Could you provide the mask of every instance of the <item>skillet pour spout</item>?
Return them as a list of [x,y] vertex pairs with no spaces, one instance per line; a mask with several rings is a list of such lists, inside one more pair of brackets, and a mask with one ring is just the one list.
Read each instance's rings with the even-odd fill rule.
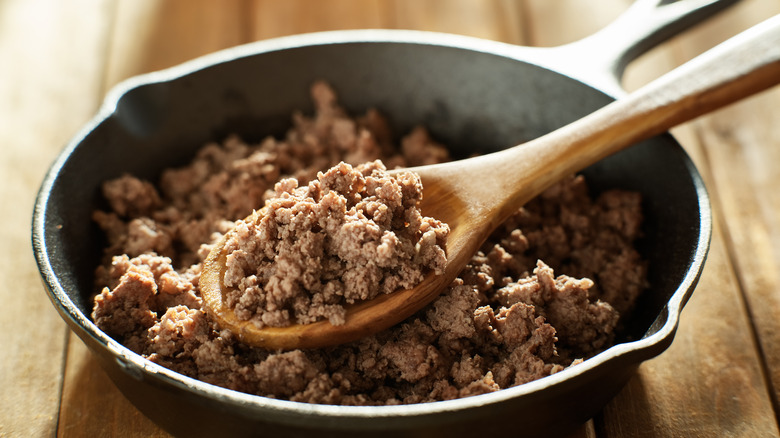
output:
[[[305,91],[315,79],[327,79],[339,92],[343,105],[355,113],[376,106],[389,115],[395,132],[405,132],[422,123],[457,157],[494,152],[545,134],[606,105],[621,93],[618,77],[624,64],[654,44],[734,3],[730,0],[639,0],[602,35],[633,27],[637,32],[610,39],[619,46],[605,51],[615,61],[587,71],[573,67],[572,48],[528,48],[472,38],[423,32],[379,30],[343,31],[294,36],[248,44],[199,58],[177,67],[128,80],[111,91],[98,114],[65,148],[44,179],[35,206],[32,229],[33,247],[44,284],[57,311],[94,354],[124,395],[150,418],[175,435],[212,435],[253,436],[260,432],[282,436],[351,436],[468,435],[504,432],[502,423],[522,423],[528,436],[553,436],[565,433],[597,413],[626,383],[640,363],[659,354],[671,344],[680,314],[699,277],[709,245],[711,213],[707,194],[698,171],[673,137],[664,133],[583,170],[594,191],[617,188],[642,192],[648,219],[645,234],[659,237],[642,242],[639,249],[650,260],[652,291],[642,296],[617,345],[583,363],[543,379],[490,394],[442,402],[402,406],[331,406],[291,402],[239,393],[186,377],[149,361],[115,341],[90,321],[93,273],[101,257],[102,239],[90,220],[102,182],[129,173],[152,179],[163,169],[186,162],[200,145],[236,131],[250,142],[283,132],[293,109],[311,109]],[[601,49],[592,42],[601,36],[578,43],[583,51]],[[606,63],[594,53],[593,64]]]

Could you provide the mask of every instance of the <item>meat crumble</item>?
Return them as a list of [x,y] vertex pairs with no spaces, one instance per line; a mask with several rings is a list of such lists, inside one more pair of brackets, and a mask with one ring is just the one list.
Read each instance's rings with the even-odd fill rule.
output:
[[344,324],[346,309],[344,305],[366,300],[401,289],[411,289],[419,283],[428,270],[441,274],[447,261],[443,246],[450,229],[440,221],[421,215],[419,204],[423,194],[420,179],[415,173],[403,172],[390,177],[380,160],[353,167],[343,161],[301,188],[293,177],[276,183],[274,195],[260,212],[238,223],[226,242],[226,271],[222,282],[228,287],[225,302],[240,320],[250,320],[259,328],[266,326],[287,326],[293,323],[306,324],[325,318],[335,325]]
[[[147,359],[183,374],[219,386],[258,395],[301,402],[354,405],[406,404],[451,399],[496,391],[547,376],[579,363],[613,344],[617,327],[630,313],[638,295],[646,288],[646,263],[633,246],[641,231],[641,197],[635,193],[611,189],[592,199],[583,176],[573,176],[551,188],[519,210],[493,233],[458,277],[434,302],[395,327],[344,345],[319,349],[272,351],[243,345],[232,333],[217,326],[204,310],[198,285],[203,260],[217,240],[268,200],[323,195],[322,186],[332,177],[367,178],[391,168],[448,161],[447,149],[433,140],[423,128],[416,128],[395,146],[386,121],[375,109],[353,119],[339,106],[333,89],[320,81],[312,86],[314,115],[294,114],[287,136],[250,145],[236,136],[204,146],[189,165],[164,171],[156,185],[127,174],[107,183],[102,187],[110,208],[92,215],[108,239],[103,265],[97,269],[93,319],[102,330]],[[370,296],[402,280],[377,280],[348,296]],[[428,269],[438,269],[441,259],[435,250],[429,260]],[[376,210],[370,215],[381,222],[395,220]],[[439,239],[442,230],[431,224],[434,231],[427,239]],[[383,253],[381,236],[373,250]],[[258,306],[251,304],[245,307],[252,316]],[[304,308],[302,318],[313,317]],[[323,291],[323,302],[331,305]]]

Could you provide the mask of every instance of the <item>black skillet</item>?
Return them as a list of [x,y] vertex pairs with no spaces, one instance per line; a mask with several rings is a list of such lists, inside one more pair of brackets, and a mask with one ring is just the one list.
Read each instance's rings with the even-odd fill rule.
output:
[[286,131],[293,110],[311,110],[307,87],[317,78],[332,82],[343,104],[355,114],[375,106],[388,115],[398,134],[421,122],[458,157],[495,151],[546,133],[601,107],[623,92],[618,81],[626,64],[647,49],[732,4],[735,0],[639,0],[618,20],[594,36],[567,46],[545,49],[528,48],[465,37],[413,31],[343,31],[295,36],[254,43],[216,53],[168,70],[131,79],[113,89],[96,117],[71,141],[54,163],[40,189],[33,218],[33,245],[43,281],[52,302],[73,331],[87,344],[124,395],[151,419],[176,435],[251,435],[308,436],[353,435],[456,436],[500,432],[533,436],[553,436],[571,430],[594,415],[621,389],[641,362],[659,354],[671,344],[681,311],[697,281],[708,249],[711,227],[709,202],[701,178],[679,144],[668,134],[651,139],[585,170],[593,191],[616,187],[640,191],[644,195],[647,219],[640,250],[649,260],[651,289],[643,295],[631,322],[614,347],[579,365],[549,377],[517,387],[465,399],[404,406],[372,407],[327,406],[281,401],[234,392],[185,377],[143,359],[104,334],[90,320],[93,273],[101,253],[101,237],[89,215],[99,204],[99,184],[126,172],[153,179],[163,168],[186,163],[200,145],[236,131],[250,141]]

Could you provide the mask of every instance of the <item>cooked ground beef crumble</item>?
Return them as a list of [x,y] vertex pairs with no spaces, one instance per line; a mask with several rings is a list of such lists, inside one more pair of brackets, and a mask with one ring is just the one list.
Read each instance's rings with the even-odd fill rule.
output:
[[519,385],[557,372],[611,346],[619,320],[629,314],[636,299],[646,286],[646,265],[632,245],[640,233],[642,217],[640,195],[615,189],[591,199],[582,176],[572,177],[551,188],[516,213],[493,234],[458,277],[437,300],[394,328],[348,344],[329,348],[280,352],[245,346],[228,331],[218,328],[204,311],[198,288],[201,264],[213,245],[237,222],[280,191],[298,190],[289,185],[273,189],[283,177],[305,182],[317,180],[317,174],[335,166],[379,167],[378,158],[389,168],[434,163],[449,159],[446,148],[432,140],[423,128],[417,128],[394,147],[386,121],[374,110],[352,119],[338,106],[334,91],[320,81],[312,87],[315,115],[293,114],[293,126],[283,139],[269,138],[254,146],[234,137],[203,147],[189,166],[165,171],[157,185],[126,175],[103,185],[110,211],[96,211],[93,216],[109,240],[104,264],[97,270],[93,317],[100,328],[146,358],[183,374],[237,391],[302,402],[359,405],[416,403],[470,396]]
[[403,289],[411,289],[421,281],[428,270],[441,275],[446,263],[444,247],[450,227],[435,219],[422,216],[419,206],[422,196],[422,186],[419,176],[408,171],[391,176],[379,160],[354,167],[342,162],[318,176],[306,186],[299,187],[295,178],[284,179],[276,184],[274,196],[268,200],[262,210],[237,223],[225,242],[226,268],[222,281],[227,288],[224,301],[240,320],[249,320],[259,328],[287,326],[294,323],[305,324],[325,319],[336,326],[345,322],[346,305]]

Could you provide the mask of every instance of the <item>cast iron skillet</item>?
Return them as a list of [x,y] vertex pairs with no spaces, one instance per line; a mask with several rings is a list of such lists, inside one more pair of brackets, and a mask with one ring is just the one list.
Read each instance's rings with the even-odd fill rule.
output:
[[585,170],[593,191],[618,187],[642,192],[647,216],[641,251],[649,259],[651,289],[643,295],[629,325],[614,347],[579,365],[540,380],[491,394],[457,400],[404,406],[374,407],[329,406],[280,401],[234,392],[182,376],[139,357],[103,333],[90,320],[93,273],[101,254],[102,237],[89,216],[100,205],[99,184],[126,172],[154,180],[163,168],[186,163],[201,144],[237,132],[250,141],[285,132],[293,109],[311,109],[307,87],[317,78],[332,82],[343,104],[355,114],[375,106],[389,116],[396,133],[405,133],[421,122],[458,157],[494,151],[536,137],[605,105],[622,92],[618,82],[625,65],[636,56],[666,38],[732,4],[735,0],[638,0],[619,20],[593,36],[569,46],[546,49],[526,48],[472,38],[411,31],[343,31],[288,37],[245,45],[210,55],[171,69],[131,79],[112,90],[96,117],[70,142],[52,166],[41,187],[34,212],[32,240],[39,268],[51,301],[76,334],[88,345],[117,386],[142,412],[169,431],[183,435],[329,435],[463,435],[508,431],[548,437],[571,430],[597,413],[624,385],[640,362],[658,355],[671,344],[681,311],[697,282],[708,248],[711,229],[709,201],[700,176],[677,142],[668,134],[651,139]]

